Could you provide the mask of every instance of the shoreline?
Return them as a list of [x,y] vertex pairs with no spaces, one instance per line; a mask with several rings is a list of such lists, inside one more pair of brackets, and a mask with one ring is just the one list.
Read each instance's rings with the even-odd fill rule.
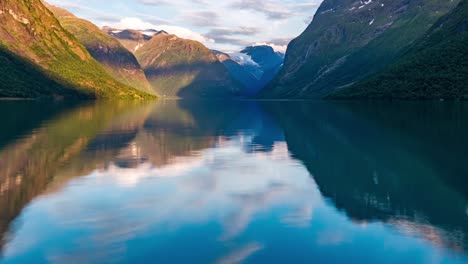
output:
[[0,101],[32,101],[36,99],[30,98],[24,98],[8,97],[0,97]]

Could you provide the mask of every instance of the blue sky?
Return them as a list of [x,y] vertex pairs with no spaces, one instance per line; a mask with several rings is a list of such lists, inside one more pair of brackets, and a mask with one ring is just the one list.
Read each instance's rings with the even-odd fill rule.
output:
[[91,21],[100,26],[111,26],[119,28],[147,29],[149,28],[162,29],[185,38],[198,40],[211,48],[226,51],[234,51],[239,50],[246,46],[258,44],[267,44],[273,46],[277,50],[284,51],[288,42],[293,38],[299,35],[306,27],[315,13],[317,8],[322,0],[217,0],[123,0],[48,0],[49,3],[69,10],[78,16]]

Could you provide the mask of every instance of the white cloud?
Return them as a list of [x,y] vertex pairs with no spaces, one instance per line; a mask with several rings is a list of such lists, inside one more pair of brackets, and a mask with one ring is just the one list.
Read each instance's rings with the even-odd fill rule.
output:
[[228,54],[230,55],[230,56],[233,60],[242,65],[246,65],[259,66],[248,54],[237,52],[233,52]]
[[[264,0],[260,1],[244,0],[227,0],[221,1],[209,0],[109,0],[49,0],[54,4],[67,8],[78,16],[92,21],[100,26],[114,26],[118,24],[128,27],[143,26],[167,31],[181,37],[199,41],[213,49],[224,51],[238,51],[257,42],[265,44],[269,43],[278,51],[284,52],[286,47],[284,43],[273,41],[277,39],[290,39],[299,35],[307,26],[304,21],[310,22],[310,18],[314,15],[316,9],[323,0]],[[256,28],[255,34],[235,33],[242,29],[249,28]],[[220,34],[222,28],[226,34]]]

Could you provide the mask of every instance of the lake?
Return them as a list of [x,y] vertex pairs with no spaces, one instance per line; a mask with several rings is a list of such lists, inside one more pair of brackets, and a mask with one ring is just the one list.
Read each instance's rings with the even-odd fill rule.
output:
[[0,201],[1,263],[468,263],[468,104],[459,102],[325,102],[188,101],[163,100],[147,103],[102,102],[68,103],[9,101],[0,102],[3,119],[0,132]]

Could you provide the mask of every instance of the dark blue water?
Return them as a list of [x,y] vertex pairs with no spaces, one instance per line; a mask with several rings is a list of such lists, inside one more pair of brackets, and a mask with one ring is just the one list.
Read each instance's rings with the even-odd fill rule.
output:
[[34,102],[0,102],[0,111],[7,113],[0,131],[0,230],[2,237],[0,262],[5,263],[468,263],[468,103],[429,103],[216,102],[160,101],[155,103],[104,103],[69,105]]

